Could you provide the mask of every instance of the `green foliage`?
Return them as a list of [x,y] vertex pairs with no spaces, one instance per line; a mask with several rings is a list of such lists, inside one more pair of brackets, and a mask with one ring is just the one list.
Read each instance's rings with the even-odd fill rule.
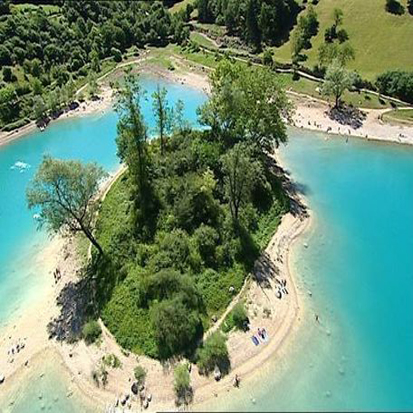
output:
[[229,356],[225,337],[221,332],[216,332],[211,334],[197,351],[197,365],[201,374],[210,374],[217,366],[223,375],[229,372],[230,366]]
[[354,83],[354,74],[346,69],[335,59],[333,62],[327,69],[325,80],[322,87],[322,93],[329,96],[333,96],[335,99],[335,108],[339,107],[340,99],[344,92],[352,87]]
[[155,337],[158,347],[159,356],[162,358],[167,358],[175,354],[185,351],[195,344],[195,340],[201,331],[201,322],[198,312],[189,308],[184,301],[183,297],[177,296],[172,299],[167,299],[153,305],[150,314],[151,320],[154,327]]
[[180,405],[184,404],[185,405],[189,404],[192,400],[192,389],[190,383],[190,377],[187,364],[179,364],[174,370],[174,388],[176,395],[176,404]]
[[255,162],[250,154],[250,148],[243,143],[238,143],[222,157],[223,169],[225,176],[225,192],[228,199],[232,218],[237,224],[239,221],[239,215],[241,206],[250,201],[252,189],[254,184],[254,180],[260,168],[260,164]]
[[40,211],[38,223],[39,227],[46,226],[49,232],[53,233],[72,234],[83,232],[100,253],[103,253],[102,249],[93,234],[95,210],[94,198],[98,191],[100,183],[105,176],[104,170],[93,163],[84,165],[78,161],[69,161],[54,159],[46,155],[35,176],[28,186],[26,195],[29,208],[34,208]]
[[245,330],[246,325],[249,320],[247,312],[243,301],[239,301],[234,307],[224,320],[222,327],[223,332],[226,333],[230,332],[234,328],[241,330]]
[[119,359],[115,354],[107,354],[102,357],[102,364],[108,367],[113,368],[121,368],[122,364]]
[[273,54],[270,49],[266,49],[263,54],[263,58],[262,60],[263,64],[267,66],[272,67],[274,63],[273,58]]
[[226,1],[214,0],[198,0],[197,5],[199,22],[225,24],[230,34],[236,34],[245,40],[256,49],[260,49],[261,43],[272,44],[280,44],[294,23],[300,8],[295,0],[274,0],[270,2],[265,0],[230,0]]
[[[96,276],[99,281],[98,298],[102,320],[123,347],[132,351],[162,359],[177,355],[190,355],[199,341],[204,329],[208,328],[211,317],[220,315],[236,293],[240,291],[246,275],[260,251],[253,237],[259,226],[260,218],[271,212],[275,221],[276,210],[281,214],[281,208],[271,207],[283,204],[277,185],[278,180],[268,168],[269,159],[263,148],[248,136],[247,127],[236,129],[240,135],[232,135],[232,140],[212,130],[195,131],[186,126],[180,126],[171,131],[162,154],[157,141],[150,145],[146,144],[146,126],[142,121],[139,98],[142,93],[136,78],[126,78],[126,84],[120,93],[120,114],[118,145],[119,154],[130,168],[112,187],[101,206],[96,233],[105,250],[106,262],[98,268]],[[237,180],[236,195],[240,194],[238,221],[235,226],[230,210],[228,179],[231,169],[242,178],[244,187],[239,191],[241,181]],[[155,199],[157,203],[156,213],[145,219],[145,225],[151,225],[152,231],[144,235],[146,228],[136,224],[136,216]],[[142,192],[140,181],[140,155],[147,164],[146,174],[152,192],[150,199],[141,198]],[[246,121],[247,105],[256,105],[252,99],[245,104],[242,121]],[[232,163],[234,154],[238,156],[239,166]],[[242,72],[239,76],[250,76],[249,72]],[[232,115],[238,120],[238,112]],[[243,78],[240,85],[248,82]]]
[[318,32],[319,23],[318,20],[317,15],[313,7],[311,5],[308,7],[308,11],[305,16],[300,16],[297,27],[294,32],[292,39],[292,58],[296,60],[300,54],[303,49],[307,49],[311,48],[311,37],[316,36]]
[[376,84],[380,93],[396,97],[410,103],[413,103],[413,72],[397,71],[388,71],[379,76],[376,81]]
[[82,334],[83,338],[87,344],[91,344],[95,342],[101,335],[102,334],[102,330],[98,322],[94,320],[88,322],[83,326],[82,330]]
[[404,8],[398,0],[386,0],[386,2],[385,7],[387,12],[397,15],[401,15],[404,14]]
[[145,383],[146,377],[146,370],[141,366],[139,365],[134,368],[134,375],[135,379],[139,385],[143,385]]
[[285,142],[287,138],[285,123],[283,117],[290,117],[292,107],[277,77],[267,68],[254,68],[232,63],[226,60],[219,63],[215,71],[211,74],[212,92],[211,99],[204,105],[200,112],[200,119],[202,123],[209,126],[214,134],[224,140],[226,144],[232,144],[239,140],[243,140],[258,146],[264,151],[272,152],[279,144]]

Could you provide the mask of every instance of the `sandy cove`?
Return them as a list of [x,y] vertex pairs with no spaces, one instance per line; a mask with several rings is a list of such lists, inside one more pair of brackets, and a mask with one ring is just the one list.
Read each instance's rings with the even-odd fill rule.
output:
[[296,106],[296,111],[293,117],[294,124],[296,127],[339,135],[349,137],[356,137],[371,140],[404,144],[413,144],[413,126],[406,126],[386,123],[381,120],[383,114],[389,111],[389,109],[360,109],[365,113],[366,117],[361,127],[355,128],[347,125],[343,125],[331,119],[328,115],[330,107],[327,103],[321,100],[288,92]]

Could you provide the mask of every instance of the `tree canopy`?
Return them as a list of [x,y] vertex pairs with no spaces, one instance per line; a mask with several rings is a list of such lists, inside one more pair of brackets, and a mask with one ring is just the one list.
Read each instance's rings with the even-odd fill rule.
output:
[[292,110],[292,105],[289,101],[277,77],[268,68],[254,68],[232,63],[228,61],[222,61],[211,75],[212,93],[211,98],[200,112],[200,119],[202,123],[209,126],[214,134],[226,140],[227,144],[233,144],[238,141],[247,141],[255,144],[265,151],[271,152],[281,143],[286,142],[287,138],[286,128],[284,120],[290,118]]
[[40,227],[45,226],[51,233],[73,234],[81,231],[102,254],[102,248],[93,234],[93,230],[95,214],[95,197],[99,188],[99,184],[105,176],[104,170],[93,163],[84,165],[77,161],[68,161],[56,159],[46,156],[29,186],[27,190],[27,199],[29,208],[39,210],[38,223]]

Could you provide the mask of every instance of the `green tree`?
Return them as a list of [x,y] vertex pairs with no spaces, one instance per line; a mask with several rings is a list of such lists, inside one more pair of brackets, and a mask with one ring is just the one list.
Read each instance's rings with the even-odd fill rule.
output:
[[190,377],[187,365],[185,364],[181,364],[174,368],[174,387],[176,395],[176,405],[188,405],[192,400],[193,396],[193,392],[192,388],[190,384]]
[[48,231],[52,233],[60,232],[64,235],[68,235],[82,232],[96,248],[103,255],[103,250],[93,234],[93,227],[96,209],[95,199],[99,189],[99,184],[105,176],[104,170],[93,163],[84,165],[78,161],[54,159],[46,155],[35,176],[28,186],[26,195],[29,208],[40,210],[38,223],[39,227],[46,226]]
[[342,24],[343,20],[344,14],[342,10],[338,8],[334,8],[333,12],[333,16],[334,26],[337,28]]
[[199,111],[201,124],[210,126],[212,134],[229,146],[239,141],[247,141],[255,144],[264,151],[273,152],[274,148],[287,140],[286,128],[284,118],[290,118],[292,107],[277,76],[269,68],[254,68],[223,61],[217,67],[211,76],[212,91],[211,98]]
[[13,80],[13,73],[11,68],[7,66],[4,66],[2,72],[3,80],[6,82],[12,82]]
[[148,225],[155,221],[154,214],[156,214],[156,201],[152,186],[152,181],[150,172],[151,166],[151,160],[149,155],[147,139],[147,129],[142,116],[140,104],[142,93],[138,76],[127,73],[122,87],[118,87],[117,92],[117,99],[116,110],[120,115],[118,123],[118,132],[116,140],[118,151],[118,155],[123,162],[128,166],[128,171],[132,179],[132,188],[135,205],[134,211],[135,215],[135,224],[143,237],[147,237],[151,235],[151,229]]
[[159,354],[161,358],[166,358],[183,351],[189,348],[195,341],[198,332],[201,326],[199,315],[197,311],[191,309],[177,296],[176,298],[164,300],[152,306],[151,311],[151,320],[154,330],[156,341],[157,341]]
[[256,50],[260,50],[261,46],[261,33],[258,22],[258,4],[257,0],[247,0],[245,21],[246,19],[246,32],[247,40],[254,46]]
[[99,53],[94,49],[90,52],[89,57],[91,64],[91,68],[94,72],[98,73],[100,70],[100,62]]
[[43,99],[41,96],[36,96],[34,103],[34,115],[36,120],[38,121],[43,119],[46,117],[47,109]]
[[95,73],[91,72],[89,76],[88,83],[88,91],[89,97],[93,99],[94,98],[99,95],[100,91],[99,85],[98,85]]
[[408,11],[412,16],[413,14],[413,0],[408,0],[407,7]]
[[239,219],[239,214],[241,206],[249,201],[254,182],[254,176],[256,175],[257,165],[250,155],[249,147],[242,143],[238,143],[222,157],[222,161],[225,185],[225,192],[229,203],[232,219],[238,223]]
[[15,88],[11,85],[6,86],[0,89],[0,120],[6,124],[12,121],[19,116],[20,109],[19,106],[19,102],[17,94]]
[[0,45],[0,66],[8,65],[12,64],[11,54],[9,50],[6,46],[2,45]]
[[263,54],[263,58],[262,59],[263,64],[267,66],[272,67],[273,63],[274,63],[273,58],[273,54],[271,50],[270,49],[266,49]]
[[230,364],[229,355],[224,335],[219,332],[215,332],[208,337],[201,347],[197,350],[197,363],[199,370],[202,374],[209,374],[217,367],[220,369],[221,373],[225,373],[229,371]]
[[173,123],[173,112],[168,103],[167,95],[167,91],[165,87],[161,88],[158,83],[156,90],[152,95],[152,100],[153,112],[155,116],[156,124],[156,130],[160,139],[161,153],[164,154],[166,146],[165,138],[170,134]]
[[320,47],[318,51],[318,59],[320,66],[327,66],[331,64],[336,59],[340,64],[344,66],[350,61],[355,59],[355,53],[354,49],[348,41],[342,44],[338,44],[336,41],[332,43],[323,43]]
[[145,383],[146,377],[146,370],[141,366],[139,365],[134,368],[134,375],[136,382],[137,380],[138,385],[142,385]]
[[34,95],[41,95],[43,92],[43,86],[39,79],[35,78],[32,82],[32,88]]
[[350,88],[351,88],[354,82],[354,77],[353,73],[345,69],[343,65],[338,61],[334,60],[328,68],[326,73],[325,80],[322,86],[322,93],[328,96],[333,96],[335,100],[335,108],[338,108],[340,104],[340,99],[344,92]]

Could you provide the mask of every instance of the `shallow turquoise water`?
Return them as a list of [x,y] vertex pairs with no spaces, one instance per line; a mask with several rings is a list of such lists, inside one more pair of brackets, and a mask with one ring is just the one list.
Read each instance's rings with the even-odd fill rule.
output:
[[[47,238],[45,232],[37,232],[33,215],[27,208],[25,198],[25,189],[45,154],[61,158],[80,159],[84,161],[96,161],[108,171],[113,172],[119,164],[116,154],[116,147],[115,143],[117,115],[111,110],[103,114],[68,120],[63,120],[53,124],[42,133],[38,132],[32,133],[6,146],[0,147],[0,327],[12,319],[18,312],[30,306],[31,300],[41,293],[46,277],[40,277],[37,272],[42,270],[33,265],[36,256],[42,249]],[[75,411],[75,401],[69,401],[65,404],[65,385],[56,388],[55,380],[49,377],[58,373],[50,372],[44,379],[24,384],[24,397],[19,397],[11,411],[28,412],[38,411],[47,404],[47,410],[63,412]],[[192,125],[197,122],[196,110],[206,99],[205,94],[197,90],[177,84],[158,79],[142,77],[142,87],[147,90],[146,99],[141,103],[144,117],[150,129],[153,134],[154,120],[150,98],[158,83],[167,87],[169,102],[174,105],[179,98],[185,102],[185,117]],[[52,400],[38,399],[37,395],[49,386],[53,396]],[[12,168],[17,161],[30,165],[27,169]],[[59,401],[54,403],[54,397],[58,397]]]
[[[291,139],[287,147],[281,150],[282,158],[292,177],[304,193],[313,212],[314,224],[294,248],[293,261],[307,310],[307,315],[286,360],[274,359],[269,371],[264,372],[259,382],[248,385],[239,397],[231,397],[216,402],[212,408],[222,410],[278,411],[293,410],[347,410],[392,411],[413,410],[413,148],[375,143],[354,139],[346,144],[344,138],[331,138],[325,141],[325,135],[293,129],[289,132]],[[320,326],[315,321],[315,313],[320,315]],[[312,299],[306,294],[309,289],[313,294]]]
[[[293,256],[301,291],[312,290],[313,298],[306,298],[307,315],[287,359],[276,359],[263,369],[265,373],[256,385],[243,388],[238,397],[231,393],[230,399],[218,399],[215,410],[413,410],[413,266],[413,148],[351,140],[347,144],[340,138],[324,139],[324,135],[290,129],[290,144],[281,150],[283,158],[294,179],[304,191],[314,216],[314,225],[295,248]],[[24,197],[25,188],[45,152],[55,156],[97,161],[110,171],[117,167],[115,143],[116,117],[111,111],[104,115],[55,123],[45,131],[0,148],[0,321],[7,321],[19,304],[23,305],[39,288],[29,259],[42,248],[45,236],[36,232],[31,214],[26,208]],[[49,411],[69,412],[82,410],[76,400],[65,401],[67,386],[63,383],[56,385],[58,373],[49,371],[45,381],[24,382],[24,392],[11,410],[17,412],[39,411],[44,403]],[[187,117],[195,122],[195,108],[206,98],[202,93],[174,84],[167,84],[171,99],[182,98],[186,103]],[[23,173],[9,168],[17,161],[27,162],[32,167]],[[59,400],[38,400],[38,394],[52,390]],[[144,109],[150,123],[150,104],[145,102]],[[320,315],[321,325],[314,323],[314,312]],[[146,86],[153,90],[155,81],[145,80]],[[302,248],[305,241],[310,248]]]

